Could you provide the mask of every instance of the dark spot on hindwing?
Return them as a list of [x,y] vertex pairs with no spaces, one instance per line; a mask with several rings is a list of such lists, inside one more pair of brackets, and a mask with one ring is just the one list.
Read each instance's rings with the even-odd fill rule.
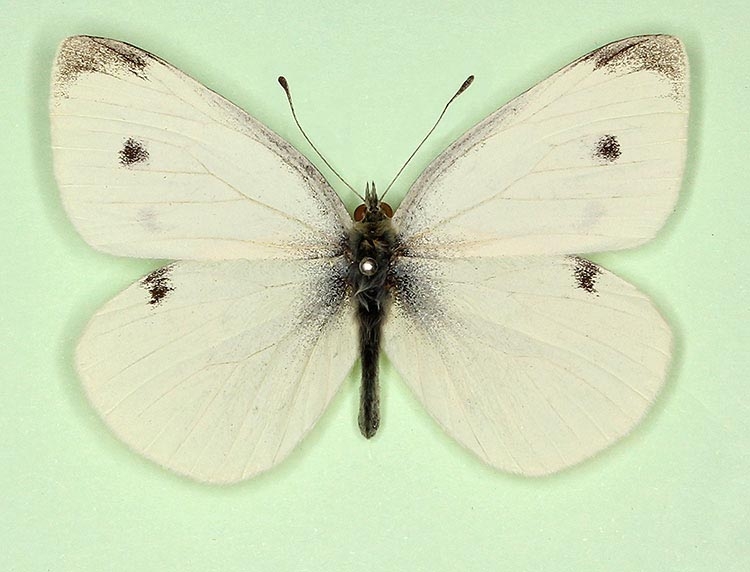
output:
[[154,306],[159,305],[174,289],[171,283],[171,279],[170,275],[173,265],[167,265],[152,272],[141,280],[141,285],[149,294],[150,298],[148,304]]
[[119,160],[120,164],[126,167],[133,165],[133,164],[145,162],[149,159],[149,154],[143,142],[130,137],[125,140],[123,146],[119,152]]
[[597,142],[594,149],[593,156],[609,162],[613,162],[621,156],[621,149],[620,144],[615,135],[608,134],[601,137]]
[[588,293],[598,295],[596,288],[595,289],[597,276],[601,274],[601,270],[597,265],[590,261],[579,257],[571,257],[573,264],[573,276],[576,282],[577,287],[584,290]]

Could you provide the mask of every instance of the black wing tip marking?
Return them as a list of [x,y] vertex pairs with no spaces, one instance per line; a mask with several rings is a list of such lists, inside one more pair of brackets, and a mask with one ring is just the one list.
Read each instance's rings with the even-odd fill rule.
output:
[[615,135],[611,134],[605,134],[596,143],[593,153],[594,157],[598,158],[611,163],[618,159],[622,153],[619,141]]
[[170,292],[174,291],[170,276],[173,266],[167,265],[152,272],[141,280],[141,286],[148,292],[149,296],[148,304],[152,306],[157,306],[161,304]]
[[623,58],[626,53],[634,47],[647,41],[651,37],[642,37],[636,36],[607,44],[590,53],[585,59],[593,59],[594,65],[594,69],[598,69],[606,67],[610,65],[614,65]]
[[668,35],[647,35],[628,38],[604,46],[587,55],[582,59],[593,61],[594,70],[602,69],[607,73],[625,75],[645,71],[655,72],[671,84],[671,90],[670,97],[680,104],[686,100],[686,86],[689,73],[686,53],[683,45],[678,38]]
[[591,294],[598,295],[596,288],[597,277],[602,273],[600,267],[586,259],[573,256],[571,259],[573,263],[573,276],[577,287]]
[[585,59],[593,59],[595,69],[606,68],[614,72],[621,71],[634,72],[644,70],[649,70],[657,72],[673,81],[679,81],[685,79],[686,61],[683,45],[678,38],[668,35],[651,35],[649,36],[637,36],[611,43],[600,48],[588,55]]
[[65,39],[60,45],[56,59],[54,78],[53,82],[56,89],[56,95],[63,97],[67,96],[66,88],[83,74],[100,73],[117,77],[124,73],[131,74],[143,80],[148,80],[147,71],[150,54],[132,45],[111,39],[88,36],[74,36]]
[[122,166],[127,167],[134,165],[134,164],[147,162],[150,156],[144,142],[130,137],[124,140],[124,142],[122,147],[119,152],[119,161]]

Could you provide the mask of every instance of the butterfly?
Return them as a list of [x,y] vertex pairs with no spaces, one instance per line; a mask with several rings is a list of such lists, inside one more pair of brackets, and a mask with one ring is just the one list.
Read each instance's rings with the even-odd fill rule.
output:
[[671,354],[671,330],[644,293],[581,255],[634,247],[652,239],[675,206],[685,162],[688,113],[688,61],[681,41],[668,35],[644,35],[613,42],[582,57],[508,103],[461,136],[425,168],[395,212],[369,184],[353,217],[315,166],[286,141],[239,108],[154,55],[121,41],[85,36],[64,39],[54,61],[50,107],[54,170],[66,211],[81,236],[96,249],[119,256],[177,260],[143,277],[103,306],[88,323],[77,346],[75,362],[89,401],[112,431],[136,452],[179,474],[204,482],[232,484],[267,470],[284,460],[316,423],[359,358],[362,366],[360,429],[369,438],[379,427],[378,368],[381,348],[428,412],[449,435],[494,469],[531,476],[548,475],[585,460],[630,432],[649,410],[666,380]]

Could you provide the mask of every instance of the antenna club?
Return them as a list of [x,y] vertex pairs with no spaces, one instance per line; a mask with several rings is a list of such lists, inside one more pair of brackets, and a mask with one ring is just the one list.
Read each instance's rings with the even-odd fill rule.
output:
[[[459,90],[459,94],[466,90],[473,82],[475,78],[476,77],[472,74],[465,80]],[[282,79],[284,78],[279,78]]]
[[287,81],[285,77],[280,75],[277,79],[278,83],[279,83],[286,93],[288,98],[292,97],[291,96],[289,86]]

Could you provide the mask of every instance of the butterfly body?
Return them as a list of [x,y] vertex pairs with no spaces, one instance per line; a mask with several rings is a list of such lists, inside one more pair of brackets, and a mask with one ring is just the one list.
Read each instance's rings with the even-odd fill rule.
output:
[[114,255],[175,261],[126,288],[92,316],[76,348],[75,364],[89,400],[111,430],[135,451],[178,473],[203,482],[232,484],[278,465],[317,423],[359,357],[362,369],[359,426],[366,438],[379,429],[378,362],[381,350],[436,422],[456,441],[495,469],[530,476],[548,475],[584,461],[629,433],[652,407],[667,379],[672,349],[671,329],[647,295],[615,274],[584,259],[587,254],[637,247],[654,237],[676,205],[687,153],[689,70],[684,45],[672,35],[631,36],[608,44],[572,62],[492,113],[439,154],[411,186],[394,212],[370,186],[353,217],[317,168],[293,146],[249,114],[158,57],[129,44],[106,38],[75,36],[62,41],[53,69],[50,109],[54,170],[66,211],[83,238],[95,248]]
[[355,211],[355,221],[349,236],[347,257],[350,262],[348,280],[355,302],[359,333],[359,345],[362,374],[358,423],[362,434],[367,438],[374,436],[380,424],[378,368],[383,327],[391,300],[392,279],[390,281],[391,263],[396,243],[396,234],[391,219],[392,211],[378,199],[374,185],[368,185],[365,194],[365,203]]

